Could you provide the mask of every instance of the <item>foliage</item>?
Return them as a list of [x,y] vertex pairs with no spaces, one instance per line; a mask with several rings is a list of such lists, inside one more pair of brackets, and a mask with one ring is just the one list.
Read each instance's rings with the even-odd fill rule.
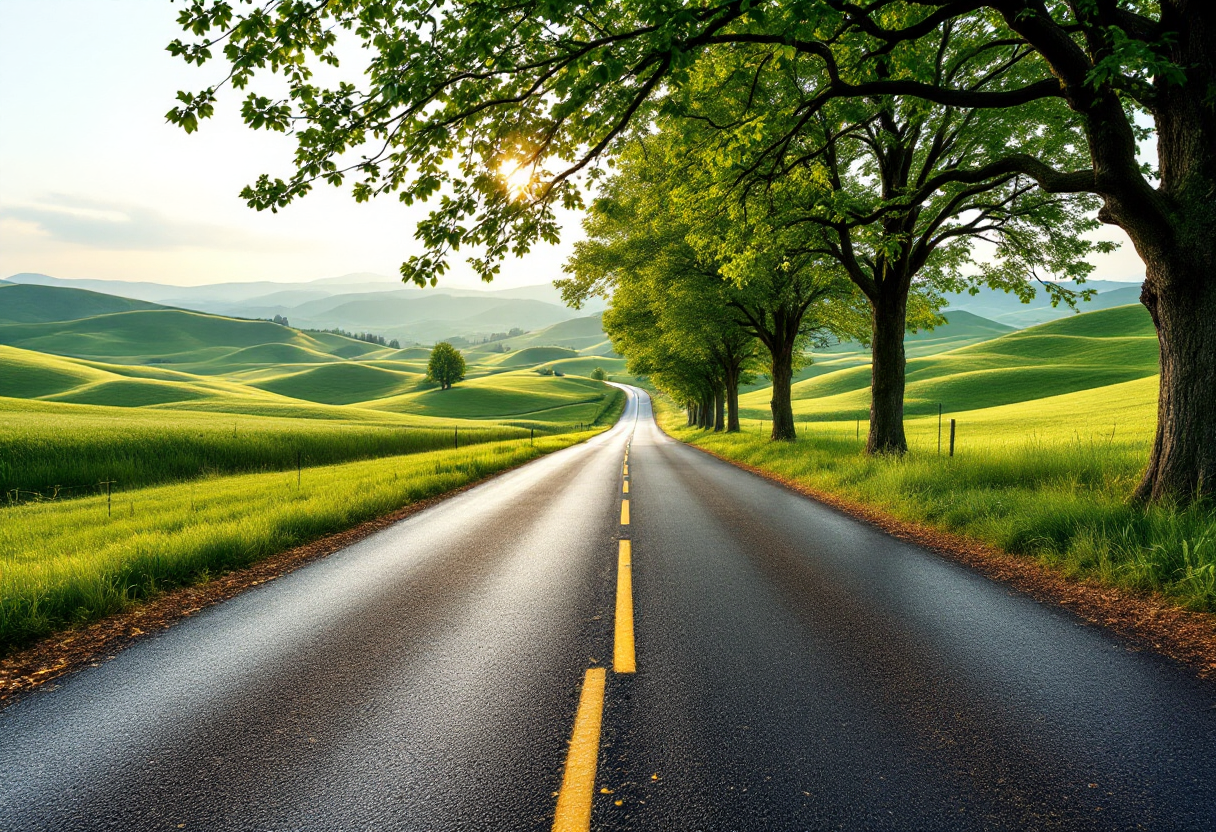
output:
[[607,375],[603,368],[597,365],[590,373],[590,378],[598,381],[602,381],[606,379]]
[[448,342],[438,342],[432,350],[428,364],[426,377],[428,381],[440,384],[441,389],[449,389],[454,384],[464,379],[466,368],[464,356]]

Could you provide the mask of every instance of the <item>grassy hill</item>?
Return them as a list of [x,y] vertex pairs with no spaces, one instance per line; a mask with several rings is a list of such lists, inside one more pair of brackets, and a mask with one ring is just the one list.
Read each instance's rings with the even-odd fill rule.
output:
[[[1006,334],[997,339],[908,360],[905,411],[908,416],[936,413],[939,402],[947,412],[981,409],[1051,397],[1140,379],[1157,374],[1158,347],[1152,324],[1144,307],[1135,305],[1082,314]],[[818,374],[794,385],[796,418],[812,420],[852,420],[865,417],[869,406],[869,363],[835,368],[825,361]],[[768,405],[768,393],[760,389],[740,397],[746,415],[764,419]]]
[[[562,347],[573,350],[586,350],[603,346],[608,340],[602,325],[602,312],[588,316],[575,318],[508,340],[509,346],[515,350],[538,346],[553,347]],[[596,354],[608,354],[596,351]]]
[[[123,470],[126,485],[150,481],[149,469],[203,476],[217,461],[194,457],[175,467],[147,459],[124,459],[121,447],[136,457],[145,452],[164,455],[164,442],[148,438],[162,433],[170,444],[189,444],[180,424],[212,424],[238,438],[246,421],[270,426],[263,431],[303,435],[319,424],[329,430],[352,428],[395,435],[401,430],[440,429],[445,437],[457,426],[468,440],[493,430],[559,432],[594,422],[621,395],[604,384],[572,376],[592,370],[591,361],[566,348],[537,348],[509,353],[469,354],[469,379],[452,390],[440,391],[424,381],[428,349],[393,350],[332,333],[305,331],[265,321],[250,321],[163,307],[72,288],[14,283],[0,288],[31,300],[26,306],[2,307],[21,318],[47,318],[102,310],[88,317],[0,324],[0,450],[8,449],[0,465],[0,482],[5,488],[36,492],[105,479]],[[315,458],[335,462],[369,453],[368,448],[402,448],[401,440],[365,442],[346,456],[322,453],[310,440]],[[568,361],[567,378],[540,377],[535,367]],[[277,465],[287,466],[295,457],[275,450]],[[343,445],[331,436],[321,445]],[[251,470],[227,462],[227,470]],[[83,447],[70,438],[88,437]],[[109,448],[103,455],[86,449]],[[38,298],[47,300],[39,314]]]
[[67,289],[36,285],[25,285],[0,282],[3,293],[0,297],[0,323],[13,323],[22,324],[77,320],[99,315],[140,310],[165,309],[157,304],[78,289]]
[[324,364],[251,384],[251,386],[301,400],[337,405],[368,401],[397,395],[416,385],[422,378],[416,373],[409,373],[351,362]]

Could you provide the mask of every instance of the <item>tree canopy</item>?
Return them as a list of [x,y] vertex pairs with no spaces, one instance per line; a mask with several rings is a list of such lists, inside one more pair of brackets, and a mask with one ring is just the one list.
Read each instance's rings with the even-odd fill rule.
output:
[[[892,216],[906,223],[925,199],[949,202],[982,182],[1018,193],[1029,182],[1048,195],[1092,195],[1100,204],[1099,219],[1124,228],[1147,266],[1143,297],[1157,327],[1163,357],[1158,432],[1139,496],[1187,500],[1216,493],[1216,212],[1211,209],[1216,180],[1216,4],[1182,0],[829,0],[646,0],[589,4],[560,0],[530,0],[512,5],[395,0],[278,0],[249,8],[223,0],[191,0],[178,19],[189,36],[170,45],[170,52],[201,65],[221,51],[228,70],[202,91],[182,94],[168,118],[190,131],[213,112],[221,86],[248,89],[241,114],[252,128],[293,132],[298,146],[288,175],[259,177],[243,194],[255,208],[277,210],[322,183],[351,186],[356,200],[394,192],[403,202],[431,201],[433,211],[416,229],[424,248],[402,264],[403,277],[422,284],[445,272],[452,251],[473,247],[472,266],[488,280],[503,257],[558,238],[556,206],[580,207],[608,161],[666,117],[700,118],[711,127],[756,135],[760,141],[726,143],[730,163],[768,177],[764,185],[813,168],[814,148],[845,125],[879,124],[885,112],[899,114],[894,135],[923,118],[912,104],[892,108],[895,98],[956,112],[973,124],[1009,118],[1003,144],[995,131],[976,163],[945,167],[891,197],[879,216],[857,204],[857,233],[876,234]],[[715,103],[714,73],[725,68],[736,89],[751,89],[767,106],[739,124],[696,113],[690,102]],[[1142,163],[1137,144],[1156,132],[1158,164]],[[1057,272],[1073,274],[1078,249],[1058,248]],[[946,38],[961,45],[945,63],[925,58]],[[340,56],[368,54],[364,73],[343,73]],[[1013,264],[1035,252],[1015,237],[1004,244]],[[919,245],[900,231],[905,256]],[[877,265],[893,257],[885,242]],[[733,185],[747,191],[747,176]]]
[[426,376],[428,381],[440,384],[441,389],[448,389],[465,377],[466,366],[464,357],[453,345],[447,342],[439,342],[433,348],[430,355]]

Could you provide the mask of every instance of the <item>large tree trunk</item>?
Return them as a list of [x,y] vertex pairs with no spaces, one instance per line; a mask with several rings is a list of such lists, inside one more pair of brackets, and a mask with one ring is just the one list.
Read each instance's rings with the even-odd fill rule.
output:
[[1155,321],[1160,346],[1161,368],[1157,429],[1148,466],[1135,496],[1155,501],[1173,500],[1183,504],[1216,498],[1216,110],[1210,97],[1216,81],[1216,6],[1210,2],[1162,3],[1162,23],[1179,34],[1171,58],[1186,70],[1187,83],[1162,85],[1155,113],[1161,183],[1168,232],[1140,221],[1139,204],[1107,201],[1102,218],[1123,225],[1147,265],[1142,300]]
[[1185,269],[1182,275],[1151,267],[1141,296],[1156,325],[1160,348],[1160,386],[1157,429],[1147,469],[1135,495],[1139,499],[1157,501],[1168,499],[1183,503],[1216,497],[1216,279],[1216,257],[1211,256],[1212,237],[1205,241],[1196,241],[1189,253],[1208,248],[1206,273]]
[[702,398],[699,407],[699,416],[698,427],[704,429],[710,429],[712,426],[712,395],[706,393]]
[[906,363],[904,345],[906,325],[907,299],[903,291],[880,292],[872,307],[872,376],[870,422],[866,451],[871,454],[904,454],[907,450],[903,421]]
[[727,433],[740,431],[739,414],[738,389],[739,384],[738,380],[739,376],[737,368],[732,368],[727,371],[725,388],[727,417],[726,428]]
[[791,398],[793,351],[794,343],[790,342],[782,345],[772,353],[771,373],[772,383],[772,398],[770,403],[773,421],[771,436],[772,441],[794,441],[796,437]]
[[725,386],[723,385],[716,389],[714,399],[715,397],[714,432],[722,432],[725,428],[725,401],[726,395]]

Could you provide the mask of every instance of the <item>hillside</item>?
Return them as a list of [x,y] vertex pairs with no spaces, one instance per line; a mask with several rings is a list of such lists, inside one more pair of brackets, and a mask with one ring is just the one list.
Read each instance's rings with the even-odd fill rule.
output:
[[1079,301],[1075,312],[1066,305],[1052,306],[1045,290],[1036,286],[1035,296],[1027,303],[1022,303],[1016,295],[983,287],[974,295],[967,293],[946,293],[947,311],[966,311],[1015,328],[1024,328],[1075,315],[1139,302],[1140,283],[1103,280],[1089,280],[1084,284],[1066,283],[1070,289],[1094,289],[1097,293],[1088,301]]
[[[282,315],[298,328],[368,331],[404,342],[432,343],[443,338],[462,337],[477,339],[516,329],[531,331],[576,317],[579,313],[565,307],[558,292],[550,283],[505,289],[420,288],[403,285],[398,278],[372,274],[354,274],[299,283],[248,282],[185,286],[120,281],[63,279],[31,273],[12,275],[11,283],[50,290],[91,292],[125,300],[166,305],[215,315],[267,320]],[[91,313],[126,311],[137,306],[119,306]],[[596,302],[589,310],[603,309],[603,303]]]
[[[601,383],[578,377],[607,362],[568,348],[543,347],[503,353],[469,351],[467,380],[452,391],[438,391],[424,379],[429,350],[417,347],[395,350],[328,332],[308,331],[263,320],[246,320],[178,309],[79,289],[30,283],[0,285],[0,291],[23,302],[2,306],[17,322],[0,322],[0,409],[10,414],[35,412],[70,425],[87,407],[105,408],[116,430],[135,413],[165,412],[164,421],[170,425],[187,413],[354,424],[383,423],[400,426],[496,424],[508,418],[515,427],[550,431],[592,422],[618,394]],[[543,301],[527,298],[465,299],[430,294],[417,303],[411,314],[492,314],[501,304],[545,307]],[[560,365],[565,378],[537,375],[537,367]],[[374,297],[370,307],[384,306],[384,298]]]
[[150,310],[166,308],[157,304],[79,289],[70,289],[33,285],[25,285],[3,282],[0,286],[3,290],[0,300],[0,324],[11,323],[39,323],[76,320],[100,315],[139,310]]
[[[936,413],[939,403],[949,412],[995,407],[1098,388],[1156,375],[1159,349],[1150,318],[1142,306],[1132,305],[1071,316],[980,343],[908,360],[905,412],[908,416]],[[869,365],[860,364],[834,369],[821,367],[821,373],[795,384],[793,391],[795,412],[799,418],[854,420],[869,412]],[[741,405],[751,417],[764,418],[768,402],[767,390],[757,390],[741,397]]]
[[509,340],[510,347],[517,350],[529,347],[562,347],[602,355],[613,354],[602,324],[602,313],[596,313],[589,316],[574,318]]

